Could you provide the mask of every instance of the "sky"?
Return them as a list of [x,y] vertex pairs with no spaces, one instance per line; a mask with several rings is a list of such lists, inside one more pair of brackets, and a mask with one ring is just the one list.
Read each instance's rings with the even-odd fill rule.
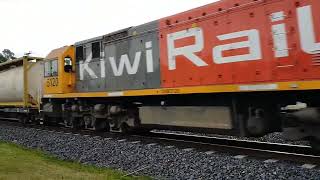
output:
[[44,57],[52,50],[67,45],[71,45],[79,41],[102,35],[128,27],[146,23],[161,18],[217,1],[218,0],[0,0],[0,52],[3,49],[9,49],[15,53],[17,57],[22,56],[23,54],[31,51],[33,56],[39,56]]

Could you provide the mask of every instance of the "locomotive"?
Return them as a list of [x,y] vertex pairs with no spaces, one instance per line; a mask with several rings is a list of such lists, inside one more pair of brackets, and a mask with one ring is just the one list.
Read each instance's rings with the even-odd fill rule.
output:
[[46,58],[26,57],[0,65],[0,77],[2,84],[0,95],[1,116],[9,118],[18,118],[25,123],[34,122],[44,124],[58,124],[72,128],[81,128],[102,131],[126,132],[131,131],[146,131],[158,129],[183,130],[245,136],[261,136],[274,132],[284,132],[286,138],[293,140],[309,140],[314,148],[320,149],[320,108],[320,26],[320,0],[222,0],[211,4],[141,25],[124,29],[53,50]]

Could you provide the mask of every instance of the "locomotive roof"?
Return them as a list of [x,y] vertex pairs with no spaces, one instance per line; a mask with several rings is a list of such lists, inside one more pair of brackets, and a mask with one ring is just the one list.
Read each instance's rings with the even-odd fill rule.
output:
[[[247,0],[222,0],[215,2],[185,11],[169,16],[164,17],[154,21],[169,20],[173,20],[171,19],[177,16],[182,16],[189,17],[196,12],[201,12],[205,10],[206,11],[210,11],[214,13],[222,13],[229,12],[225,10],[236,8],[240,7],[245,4],[256,3],[256,1],[251,2]],[[127,28],[116,31],[100,36],[88,39],[81,41],[75,43],[75,46],[79,46],[90,43],[98,41],[103,41],[106,37],[116,35],[122,32],[124,32],[129,30],[132,28],[136,28],[134,27],[131,27]],[[135,27],[139,27],[139,24],[138,26]]]
[[75,46],[79,46],[85,44],[97,41],[101,41],[106,37],[118,34],[122,32],[127,31],[133,27],[128,27],[130,28],[127,28],[116,31],[106,34],[105,35],[96,37],[89,39],[81,41],[75,43]]
[[99,36],[97,37],[96,37],[89,39],[77,42],[76,44],[75,42],[75,46],[77,46],[85,44],[96,41],[99,41],[103,39],[103,36]]
[[69,46],[65,46],[57,49],[52,50],[46,57],[45,60],[50,60],[54,59],[58,57],[69,48]]

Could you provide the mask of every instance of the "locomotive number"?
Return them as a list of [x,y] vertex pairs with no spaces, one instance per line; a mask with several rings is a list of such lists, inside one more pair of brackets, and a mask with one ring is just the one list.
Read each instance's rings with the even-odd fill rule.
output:
[[58,78],[50,78],[46,80],[48,81],[46,83],[47,87],[57,87],[59,83],[58,80]]
[[159,91],[163,94],[176,94],[180,93],[180,90],[178,89],[166,89]]

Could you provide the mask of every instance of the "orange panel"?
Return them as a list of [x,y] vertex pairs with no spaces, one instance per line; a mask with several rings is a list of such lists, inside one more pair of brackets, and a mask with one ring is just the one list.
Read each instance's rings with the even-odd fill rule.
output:
[[320,60],[319,56],[320,52],[320,26],[319,21],[320,23],[320,1],[318,0],[301,0],[296,5],[301,8],[311,6],[311,18],[312,19],[308,18],[300,20],[306,23],[310,26],[313,25],[312,29],[313,33],[307,33],[301,32],[299,28],[297,28],[297,34],[302,35],[306,35],[307,38],[310,34],[311,35],[315,37],[314,41],[316,42],[309,44],[314,44],[312,45],[313,47],[315,43],[317,43],[317,47],[318,55],[312,55],[304,53],[301,52],[302,46],[301,41],[298,41],[298,48],[297,57],[299,64],[300,68],[299,66],[300,79],[318,79],[320,75]]
[[75,72],[65,72],[64,67],[64,61],[65,57],[71,57],[73,66],[75,66],[75,51],[73,46],[66,46],[52,51],[45,60],[46,61],[57,60],[58,62],[58,72],[57,76],[49,77],[45,77],[43,82],[44,94],[58,94],[69,93],[74,92],[75,82]]
[[[320,78],[320,42],[320,24],[315,22],[320,22],[320,1],[308,0],[295,1],[289,0],[271,0],[263,1],[241,0],[224,0],[170,17],[160,19],[160,48],[161,80],[163,88],[228,84],[244,84],[283,81],[312,80]],[[319,51],[319,55],[310,55],[316,51]],[[308,21],[308,25],[302,24]]]

